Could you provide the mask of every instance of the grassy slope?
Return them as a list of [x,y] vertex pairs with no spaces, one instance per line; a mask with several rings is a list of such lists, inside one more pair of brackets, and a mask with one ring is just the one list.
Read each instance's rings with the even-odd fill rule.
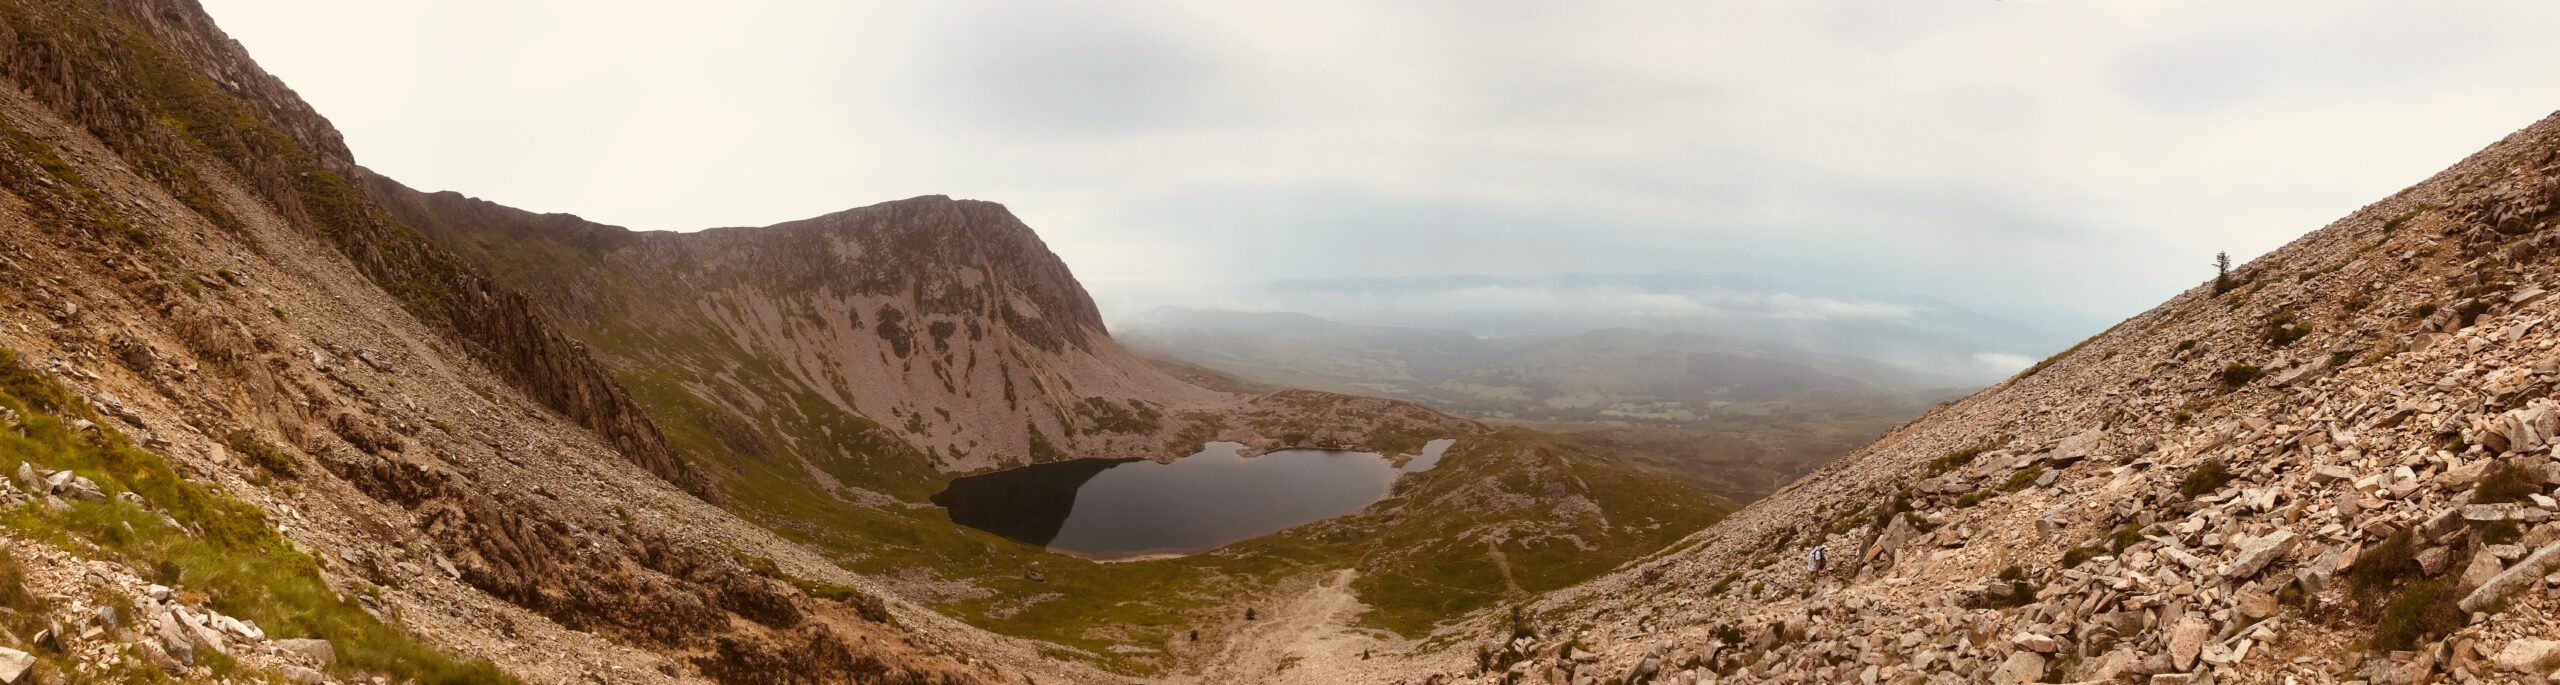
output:
[[[485,662],[462,662],[429,648],[370,615],[322,581],[315,561],[278,535],[260,511],[177,475],[161,457],[138,449],[71,394],[19,364],[14,354],[0,349],[0,405],[23,417],[24,427],[16,431],[0,429],[0,473],[14,473],[21,463],[72,472],[95,481],[111,497],[101,502],[74,502],[62,511],[34,505],[0,513],[0,524],[16,533],[89,556],[117,561],[160,583],[203,594],[213,609],[257,623],[274,638],[315,637],[331,640],[340,658],[332,669],[346,675],[378,674],[425,683],[514,683]],[[148,669],[98,674],[115,682],[149,681],[157,672]],[[100,424],[96,431],[80,431],[71,422],[76,418]],[[149,508],[114,496],[125,491],[140,495]],[[38,652],[58,669],[65,663],[61,654]],[[180,527],[171,527],[155,510],[165,511]]]
[[[989,590],[983,597],[947,599],[931,606],[986,629],[1055,643],[1107,667],[1132,672],[1159,671],[1174,664],[1161,655],[1114,653],[1112,646],[1164,647],[1194,630],[1213,631],[1241,611],[1240,604],[1297,574],[1340,568],[1375,568],[1354,587],[1373,609],[1364,622],[1412,636],[1427,632],[1436,620],[1516,598],[1509,587],[1536,592],[1580,581],[1663,546],[1720,518],[1727,506],[1682,485],[1638,472],[1569,439],[1517,429],[1465,441],[1436,469],[1404,478],[1392,498],[1357,516],[1312,525],[1194,557],[1104,564],[1049,552],[955,524],[924,499],[949,481],[904,444],[787,380],[783,371],[727,342],[667,331],[600,325],[585,335],[608,358],[640,361],[615,365],[621,381],[650,412],[676,451],[706,471],[719,473],[726,506],[794,541],[811,546],[853,571],[891,578],[920,572]],[[1486,510],[1451,498],[1472,483],[1485,482],[1517,495],[1541,496],[1553,478],[1565,478],[1571,491],[1592,493],[1611,527],[1586,525],[1574,531],[1589,549],[1554,538],[1525,538],[1492,546],[1448,533],[1532,526],[1555,517],[1550,509]],[[740,454],[716,437],[712,424],[728,404],[703,396],[715,392],[749,395],[769,408],[752,414],[772,451],[764,456]],[[888,495],[904,503],[874,508],[831,496],[805,473],[791,453],[796,451],[837,481]],[[1385,449],[1409,452],[1437,436],[1391,435]],[[1493,559],[1493,548],[1509,559],[1511,579]],[[1033,567],[1043,572],[1045,583],[1023,577]],[[1289,426],[1261,425],[1267,433],[1287,433]]]
[[[1111,652],[1113,646],[1174,646],[1192,629],[1215,633],[1250,601],[1297,574],[1342,568],[1368,569],[1354,589],[1372,608],[1362,623],[1418,637],[1439,621],[1500,602],[1526,600],[1510,588],[1536,593],[1587,579],[1711,524],[1730,508],[1685,486],[1615,465],[1551,435],[1506,431],[1463,443],[1435,469],[1403,478],[1392,497],[1359,515],[1322,522],[1191,557],[1103,564],[1049,552],[950,523],[939,509],[926,507],[879,509],[855,505],[822,495],[807,481],[751,468],[723,485],[735,508],[791,539],[822,550],[853,571],[880,576],[924,572],[988,589],[986,596],[943,601],[934,607],[992,631],[1054,642],[1107,667],[1130,672],[1155,672],[1174,665],[1162,656]],[[1572,527],[1490,544],[1454,531],[1537,530],[1556,518],[1553,503],[1525,509],[1485,509],[1460,498],[1473,487],[1538,498],[1559,477],[1574,491],[1592,493],[1607,523],[1585,519]],[[1045,582],[1027,580],[1024,569],[1040,569]]]

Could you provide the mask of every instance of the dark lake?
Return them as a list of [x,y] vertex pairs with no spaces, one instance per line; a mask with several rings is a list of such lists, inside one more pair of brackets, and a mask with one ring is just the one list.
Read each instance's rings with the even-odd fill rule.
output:
[[1240,456],[1235,443],[1210,443],[1199,452],[1168,464],[1141,460],[1083,459],[1037,465],[959,478],[932,498],[955,522],[1056,551],[1104,560],[1159,554],[1191,554],[1356,511],[1385,497],[1398,475],[1434,467],[1452,442],[1438,439],[1400,469],[1383,456],[1362,451],[1284,450],[1249,458]]

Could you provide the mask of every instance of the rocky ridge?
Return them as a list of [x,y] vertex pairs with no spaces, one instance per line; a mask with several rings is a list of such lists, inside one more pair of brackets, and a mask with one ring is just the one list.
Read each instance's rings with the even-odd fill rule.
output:
[[[423,679],[485,659],[478,681],[599,682],[1014,682],[1031,673],[1097,677],[883,595],[876,586],[683,490],[692,481],[608,376],[518,296],[469,270],[331,177],[353,168],[329,131],[186,2],[28,2],[0,3],[0,72],[11,84],[0,101],[0,409],[0,472],[22,472],[4,561],[26,568],[25,595],[6,591],[0,676],[32,654],[34,678],[264,678],[350,682]],[[330,643],[335,661],[269,652],[297,639]],[[151,597],[153,605],[103,597],[109,592]],[[72,568],[89,592],[59,581]]]
[[[2548,297],[2560,271],[2560,116],[2536,123],[2433,177],[2148,311],[2006,382],[1919,419],[1695,536],[1675,551],[1542,599],[1516,618],[1486,615],[1454,634],[1479,636],[1377,673],[1377,682],[2226,683],[2560,682],[2560,469],[2551,452],[2560,427],[2560,298]],[[1815,544],[1829,552],[1830,573],[1809,575],[1804,555]]]
[[[770,226],[719,228],[687,233],[630,231],[561,214],[536,214],[449,192],[421,193],[380,175],[368,175],[366,187],[401,219],[519,289],[554,294],[542,307],[602,354],[695,460],[715,464],[772,453],[798,455],[823,472],[831,462],[860,462],[859,473],[837,472],[847,482],[933,477],[1086,456],[1176,458],[1215,438],[1262,446],[1318,446],[1254,431],[1281,409],[1305,404],[1211,390],[1167,374],[1114,342],[1087,293],[1032,229],[998,204],[928,195]],[[1348,436],[1324,445],[1411,449]],[[1469,432],[1460,420],[1435,420]]]

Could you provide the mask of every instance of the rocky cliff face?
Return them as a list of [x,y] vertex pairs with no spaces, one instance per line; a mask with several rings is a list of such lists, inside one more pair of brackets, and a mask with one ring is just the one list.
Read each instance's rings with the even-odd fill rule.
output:
[[[353,182],[360,170],[333,127],[276,78],[263,71],[193,3],[136,0],[87,4],[23,2],[8,4],[8,32],[0,37],[0,70],[52,112],[81,127],[135,167],[137,173],[217,226],[237,233],[247,221],[220,196],[208,164],[224,166],[238,184],[296,228],[327,240],[414,315],[453,333],[456,341],[519,389],[604,436],[635,463],[678,483],[699,483],[676,463],[656,428],[576,345],[535,314],[526,298],[481,276],[365,200]],[[139,41],[150,41],[153,49],[131,49]]]
[[[1472,682],[1536,681],[1757,682],[2541,683],[2560,676],[2560,509],[2552,437],[2560,428],[2553,390],[2560,385],[2560,298],[2551,297],[2560,257],[2560,116],[2530,126],[2436,176],[2135,317],[2007,382],[1918,419],[1691,539],[1692,547],[1543,599],[1518,622],[1491,615],[1475,624],[1478,641],[1409,663],[1409,675]],[[1829,553],[1829,572],[1808,574],[1805,554],[1817,544]]]
[[914,450],[936,471],[968,471],[1068,456],[1171,456],[1198,447],[1178,439],[1192,424],[1184,413],[1229,408],[1244,399],[1177,381],[1129,354],[1110,339],[1090,298],[1032,230],[997,204],[921,196],[763,228],[723,228],[690,233],[634,232],[559,215],[535,215],[450,193],[420,194],[376,175],[368,186],[405,220],[528,291],[563,293],[544,307],[604,353],[634,386],[670,385],[660,415],[679,432],[712,436],[726,455],[772,449],[823,455],[845,440],[819,424],[850,422],[869,452],[837,458],[879,461],[883,450]]

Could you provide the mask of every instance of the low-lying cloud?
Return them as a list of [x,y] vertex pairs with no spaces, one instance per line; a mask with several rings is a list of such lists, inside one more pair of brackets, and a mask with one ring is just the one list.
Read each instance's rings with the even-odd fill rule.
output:
[[1925,310],[1917,306],[1866,299],[1833,297],[1783,292],[1770,293],[1715,289],[1659,291],[1613,286],[1473,285],[1417,292],[1265,292],[1249,298],[1212,298],[1169,305],[1268,311],[1298,311],[1324,316],[1368,319],[1419,314],[1494,313],[1521,315],[1564,315],[1618,317],[1637,319],[1673,318],[1756,319],[1807,321],[1908,320]]

